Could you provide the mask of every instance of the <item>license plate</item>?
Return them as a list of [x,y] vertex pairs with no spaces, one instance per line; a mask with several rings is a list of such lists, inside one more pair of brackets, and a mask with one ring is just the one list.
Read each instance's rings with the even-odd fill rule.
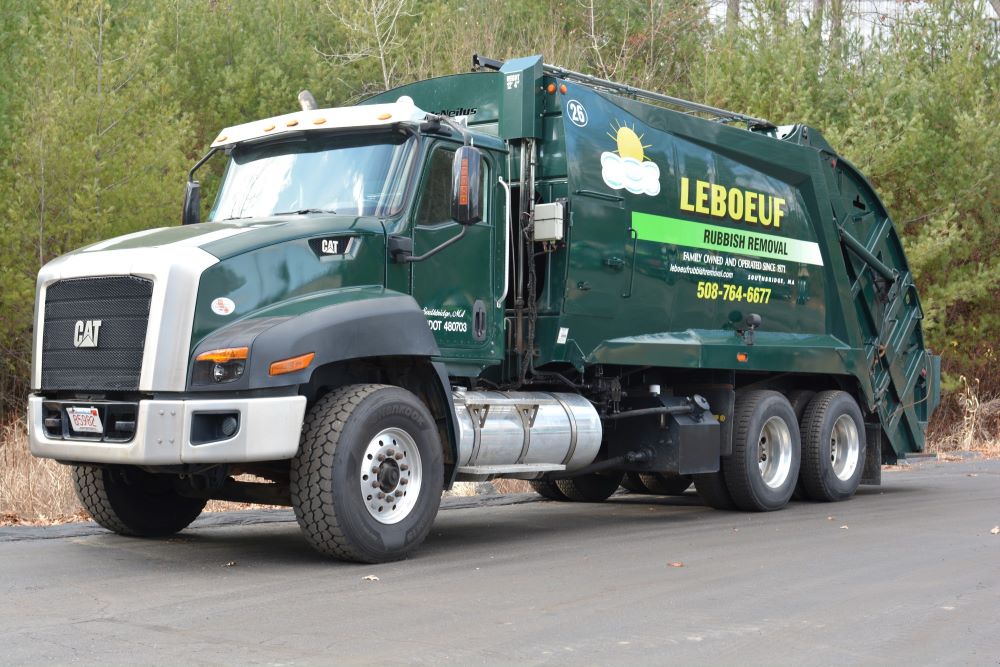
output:
[[93,407],[68,407],[66,409],[72,429],[76,432],[103,434],[104,428],[97,409]]

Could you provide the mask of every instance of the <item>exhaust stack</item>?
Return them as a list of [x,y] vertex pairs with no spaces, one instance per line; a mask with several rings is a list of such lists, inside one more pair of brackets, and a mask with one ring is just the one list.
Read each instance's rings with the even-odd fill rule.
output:
[[318,106],[315,98],[309,90],[303,90],[298,94],[297,98],[303,111],[317,110]]

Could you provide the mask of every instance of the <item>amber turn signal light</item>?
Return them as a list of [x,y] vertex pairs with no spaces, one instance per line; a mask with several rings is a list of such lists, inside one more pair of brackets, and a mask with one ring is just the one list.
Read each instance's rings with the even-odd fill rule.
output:
[[200,354],[196,357],[196,361],[206,361],[220,363],[239,360],[247,360],[249,349],[248,347],[237,347],[235,348],[226,348],[208,351]]
[[747,362],[748,360],[748,354],[744,352],[738,352],[737,355],[737,361],[740,362]]
[[302,355],[274,362],[269,366],[269,375],[274,376],[295,372],[307,368],[315,357],[315,353],[311,352]]

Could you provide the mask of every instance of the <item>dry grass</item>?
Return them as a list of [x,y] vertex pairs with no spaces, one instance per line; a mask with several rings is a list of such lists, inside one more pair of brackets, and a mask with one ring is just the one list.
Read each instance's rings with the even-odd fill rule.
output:
[[963,375],[960,379],[962,389],[953,397],[954,415],[947,415],[951,419],[939,420],[928,436],[928,451],[937,454],[940,460],[952,460],[956,458],[951,452],[964,451],[975,452],[985,457],[992,458],[1000,458],[1000,397],[982,393],[979,380],[968,381]]
[[30,455],[25,420],[17,420],[0,427],[0,524],[19,523],[60,523],[87,519],[73,490],[68,467],[47,459],[38,459]]
[[499,479],[492,482],[492,483],[499,493],[503,494],[524,493],[531,492],[532,489],[528,481],[515,479]]

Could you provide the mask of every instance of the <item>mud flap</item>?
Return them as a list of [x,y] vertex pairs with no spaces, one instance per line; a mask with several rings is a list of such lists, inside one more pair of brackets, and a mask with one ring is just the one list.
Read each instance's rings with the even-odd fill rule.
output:
[[860,483],[867,485],[881,485],[882,445],[882,429],[880,424],[866,423],[865,427],[866,433],[866,445],[864,467]]

